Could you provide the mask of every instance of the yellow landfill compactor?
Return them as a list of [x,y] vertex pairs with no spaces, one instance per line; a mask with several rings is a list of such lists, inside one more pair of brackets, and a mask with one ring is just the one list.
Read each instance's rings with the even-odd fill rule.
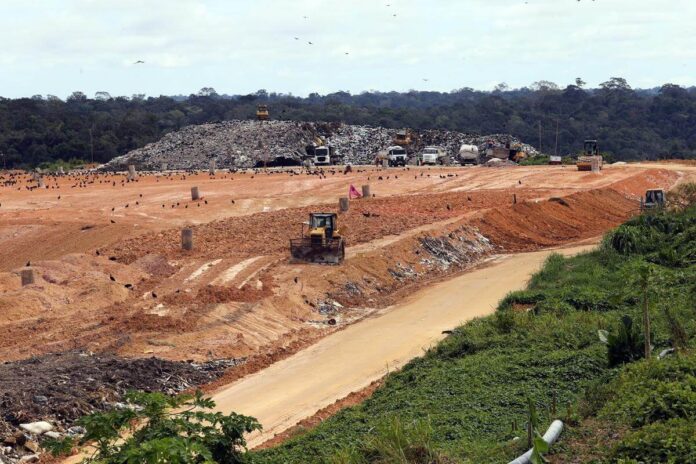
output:
[[586,140],[584,143],[584,155],[579,156],[576,164],[578,171],[598,171],[602,169],[603,163],[603,159],[599,151],[597,140]]
[[257,120],[262,121],[267,121],[269,118],[269,113],[268,106],[266,105],[257,105],[257,109],[256,114]]
[[[299,262],[325,264],[341,264],[345,258],[345,242],[338,227],[337,218],[337,213],[310,213],[309,219],[308,223],[303,223],[302,230],[302,237],[298,239],[290,239],[290,246],[291,260],[294,262]],[[308,224],[308,233],[304,235],[304,225]]]

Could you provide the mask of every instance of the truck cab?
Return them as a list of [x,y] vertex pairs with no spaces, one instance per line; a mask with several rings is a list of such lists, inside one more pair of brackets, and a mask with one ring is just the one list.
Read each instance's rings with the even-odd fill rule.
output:
[[420,156],[420,160],[421,164],[426,165],[436,165],[440,164],[442,165],[446,164],[447,159],[447,155],[443,148],[434,146],[426,147]]
[[388,148],[387,152],[388,162],[389,166],[406,166],[408,159],[408,155],[406,149],[400,146],[393,146]]

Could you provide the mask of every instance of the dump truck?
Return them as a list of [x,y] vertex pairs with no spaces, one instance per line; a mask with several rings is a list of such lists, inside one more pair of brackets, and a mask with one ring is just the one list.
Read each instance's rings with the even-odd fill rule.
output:
[[269,113],[268,106],[266,105],[257,105],[257,109],[256,114],[257,120],[261,121],[265,121],[269,119]]
[[[343,262],[345,258],[345,242],[338,227],[338,217],[336,213],[310,213],[308,222],[302,224],[301,238],[290,240],[290,247],[291,261],[298,262],[324,264],[339,264]],[[308,229],[305,235],[304,225],[308,225]]]
[[335,147],[331,145],[322,137],[317,136],[313,144],[307,145],[305,149],[308,161],[317,166],[324,166],[337,164],[341,161],[341,157]]
[[408,159],[408,155],[406,149],[400,146],[392,146],[387,149],[387,157],[389,166],[406,166]]
[[660,189],[651,189],[647,190],[645,196],[641,198],[641,211],[664,208],[665,202],[665,194],[664,190]]
[[418,157],[418,160],[421,165],[442,165],[449,164],[449,158],[446,152],[442,147],[432,146],[427,146],[423,151]]
[[468,164],[479,164],[480,160],[479,151],[477,146],[473,145],[463,144],[460,148],[458,158],[459,158],[459,162],[462,166]]
[[585,140],[584,144],[583,153],[582,155],[578,157],[576,164],[578,171],[598,171],[602,169],[603,165],[603,159],[599,151],[597,140]]

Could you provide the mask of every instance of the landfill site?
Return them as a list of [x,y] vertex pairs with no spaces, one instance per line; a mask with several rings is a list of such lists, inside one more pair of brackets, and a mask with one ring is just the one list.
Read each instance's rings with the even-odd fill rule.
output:
[[[533,147],[506,135],[477,136],[443,131],[413,132],[404,165],[380,164],[378,153],[393,145],[398,134],[388,129],[314,123],[232,121],[184,128],[97,169],[56,173],[1,172],[0,177],[0,314],[0,463],[13,463],[37,454],[44,439],[84,433],[73,421],[90,412],[123,406],[123,394],[130,389],[175,393],[200,388],[212,394],[262,373],[268,368],[354,326],[388,315],[398,320],[401,304],[435,285],[506,256],[597,243],[603,233],[640,212],[641,199],[649,189],[667,189],[695,173],[693,167],[667,163],[604,165],[602,169],[580,170],[574,165],[523,166],[510,161],[463,166],[455,159],[461,145],[470,144],[485,152],[487,144],[522,147],[527,157],[536,155]],[[265,435],[251,444],[259,444],[375,380],[357,375],[350,387],[323,392],[321,399],[287,415],[282,424],[264,424]],[[339,164],[308,164],[308,146],[335,146]],[[440,146],[447,155],[447,162],[425,165],[417,156],[428,146]],[[456,315],[450,326],[431,327],[439,334],[465,318]],[[493,307],[479,307],[480,315],[492,313]]]

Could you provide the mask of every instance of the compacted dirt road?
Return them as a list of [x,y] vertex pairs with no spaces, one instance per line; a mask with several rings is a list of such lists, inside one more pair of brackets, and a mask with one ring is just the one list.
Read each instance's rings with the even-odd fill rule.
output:
[[214,393],[212,398],[217,404],[218,410],[226,413],[235,412],[256,417],[264,427],[264,432],[250,437],[249,444],[253,448],[336,401],[364,388],[390,371],[401,367],[443,337],[442,331],[452,329],[466,321],[492,313],[500,299],[510,291],[523,288],[528,279],[552,252],[570,255],[591,249],[591,245],[568,248],[496,257],[484,267],[421,290],[404,301],[329,336],[308,348],[255,374],[246,377]]

